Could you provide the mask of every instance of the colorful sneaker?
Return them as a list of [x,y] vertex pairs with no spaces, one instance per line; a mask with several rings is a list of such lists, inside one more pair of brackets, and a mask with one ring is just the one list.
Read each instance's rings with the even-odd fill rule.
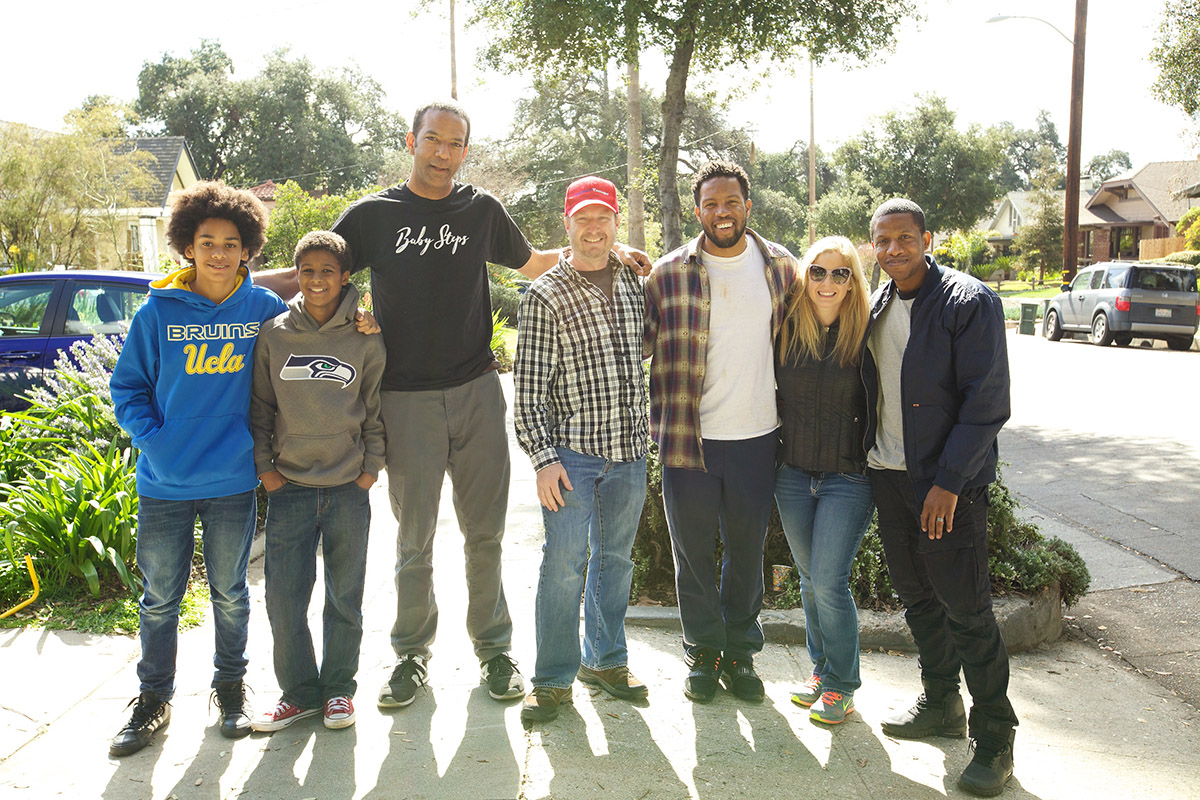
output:
[[842,723],[854,709],[852,692],[843,693],[831,689],[823,692],[819,700],[811,706],[810,719],[819,722],[832,725]]
[[534,688],[532,692],[525,698],[521,713],[521,718],[524,723],[548,722],[557,718],[561,706],[572,703],[572,687],[562,688],[540,686]]
[[336,696],[325,701],[324,706],[324,724],[326,728],[335,729],[350,727],[355,724],[355,712],[351,696]]
[[792,693],[791,700],[794,704],[805,708],[809,708],[820,698],[822,693],[821,684],[821,677],[814,672],[807,681],[802,685],[800,689]]
[[270,732],[282,729],[303,718],[312,716],[320,713],[320,709],[304,709],[280,698],[276,706],[270,711],[261,712],[252,719],[251,726],[255,732]]
[[135,707],[128,722],[112,740],[109,750],[110,755],[116,757],[128,755],[139,751],[148,745],[156,732],[169,724],[171,715],[171,706],[169,702],[159,699],[153,692],[145,691],[127,705]]
[[415,697],[416,688],[426,684],[426,667],[424,658],[413,654],[406,654],[399,659],[388,680],[380,689],[377,702],[379,708],[397,708],[406,706],[412,703]]
[[512,658],[506,653],[502,653],[484,662],[481,662],[481,683],[488,686],[489,694],[493,699],[502,701],[518,699],[524,696],[524,682]]

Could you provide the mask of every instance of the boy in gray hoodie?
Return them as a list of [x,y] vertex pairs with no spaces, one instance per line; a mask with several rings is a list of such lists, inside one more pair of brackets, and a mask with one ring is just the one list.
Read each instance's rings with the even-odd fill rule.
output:
[[[283,695],[276,706],[251,720],[255,731],[275,731],[301,718],[323,712],[325,727],[343,728],[354,724],[353,702],[362,632],[362,603],[370,512],[367,493],[384,464],[385,440],[380,414],[380,382],[386,356],[382,338],[358,335],[354,322],[360,294],[348,281],[350,258],[346,241],[329,231],[313,231],[301,238],[294,255],[301,293],[289,303],[287,311],[262,326],[256,346],[251,413],[255,466],[269,499],[266,529],[266,602],[274,643],[274,668]],[[315,578],[317,541],[322,541],[325,583],[322,660],[318,670],[307,615]]]

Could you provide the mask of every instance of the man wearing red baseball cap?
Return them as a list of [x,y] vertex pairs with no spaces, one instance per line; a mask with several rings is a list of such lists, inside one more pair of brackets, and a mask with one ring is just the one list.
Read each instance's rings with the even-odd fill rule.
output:
[[[613,255],[619,211],[615,184],[597,176],[575,180],[566,191],[564,222],[571,244],[555,266],[532,283],[520,303],[521,332],[515,358],[516,397],[515,424],[518,440],[537,472],[537,491],[543,510],[545,538],[536,602],[537,657],[531,690],[521,711],[526,723],[553,721],[562,705],[570,703],[574,678],[623,699],[645,699],[649,690],[628,671],[624,624],[634,565],[630,556],[646,492],[647,398],[641,355],[645,299],[636,274]],[[581,649],[579,633],[579,597],[584,596],[585,638]]]

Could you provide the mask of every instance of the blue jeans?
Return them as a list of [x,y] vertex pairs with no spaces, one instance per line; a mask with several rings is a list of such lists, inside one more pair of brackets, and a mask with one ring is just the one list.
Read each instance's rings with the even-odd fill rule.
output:
[[[537,593],[535,618],[537,653],[533,685],[566,688],[572,685],[580,664],[599,670],[627,664],[625,624],[633,571],[631,552],[646,494],[646,461],[616,462],[562,448],[556,450],[574,489],[562,492],[565,505],[555,512],[542,508],[546,538]],[[583,593],[585,635],[581,652],[579,633],[579,601]]]
[[163,500],[140,496],[138,519],[137,560],[144,581],[139,613],[142,656],[137,669],[142,691],[152,691],[159,699],[170,700],[174,693],[180,604],[187,587],[194,547],[194,526],[197,515],[201,521],[203,552],[214,617],[215,643],[213,684],[241,680],[246,673],[246,650],[249,603],[247,568],[256,519],[255,491],[215,498],[191,500]]
[[[368,492],[352,482],[336,487],[307,487],[289,483],[269,494],[265,554],[265,590],[267,610],[273,637],[273,664],[283,699],[303,709],[317,708],[334,696],[354,696],[362,632],[362,609],[370,513]],[[319,671],[307,617],[316,575],[316,550],[320,541],[324,565],[323,655]]]
[[775,495],[785,534],[799,574],[801,595],[806,622],[806,642],[814,673],[821,677],[823,688],[852,693],[861,686],[859,663],[859,635],[857,611],[848,583],[852,565],[871,517],[873,506],[870,479],[864,475],[837,473],[819,473],[811,475],[800,469],[784,465],[776,473]]

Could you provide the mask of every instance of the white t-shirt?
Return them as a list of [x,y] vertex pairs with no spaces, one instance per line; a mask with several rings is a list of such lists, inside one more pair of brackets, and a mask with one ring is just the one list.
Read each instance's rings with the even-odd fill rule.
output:
[[911,308],[916,296],[906,300],[897,295],[891,299],[868,337],[868,346],[877,365],[879,390],[878,421],[874,446],[868,454],[868,466],[875,469],[906,470],[904,447],[901,390],[901,368],[910,333]]
[[720,440],[744,440],[763,435],[780,426],[775,400],[772,337],[772,304],[765,272],[766,264],[758,248],[748,241],[745,250],[733,258],[718,257],[702,251],[701,258],[709,280],[710,309],[704,386],[699,409],[701,438]]

